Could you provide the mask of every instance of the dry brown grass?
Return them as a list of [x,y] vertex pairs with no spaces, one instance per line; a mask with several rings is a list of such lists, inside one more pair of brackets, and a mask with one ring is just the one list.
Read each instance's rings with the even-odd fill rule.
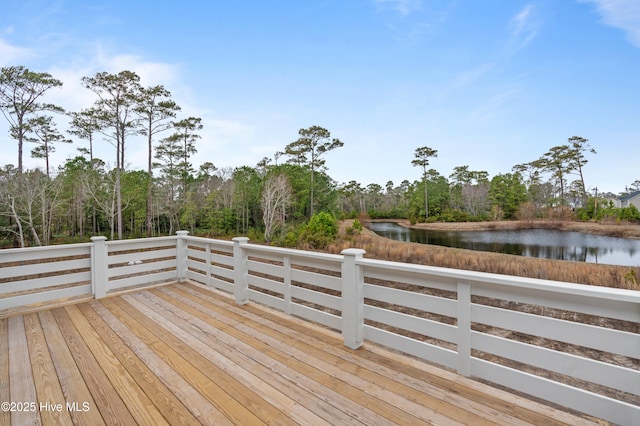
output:
[[[476,251],[413,243],[400,242],[381,237],[371,231],[365,229],[356,236],[347,236],[343,233],[343,238],[331,245],[328,250],[333,253],[338,253],[343,249],[352,247],[366,250],[366,257],[378,259],[493,273],[609,287],[639,290],[640,268],[534,258],[512,255]],[[465,229],[475,230],[491,228],[526,226],[521,222],[491,222],[489,223],[471,223],[455,224],[455,230]],[[640,238],[640,225],[620,225],[619,236],[630,238]],[[589,231],[585,231],[589,224],[573,223],[561,223],[555,222],[556,229],[577,230],[592,233],[595,227],[591,226]],[[433,229],[452,229],[450,224],[421,224],[421,227]],[[601,235],[611,235],[611,230],[607,231],[600,227]],[[342,230],[350,226],[350,221],[342,222]],[[537,227],[542,227],[543,223],[535,223]]]

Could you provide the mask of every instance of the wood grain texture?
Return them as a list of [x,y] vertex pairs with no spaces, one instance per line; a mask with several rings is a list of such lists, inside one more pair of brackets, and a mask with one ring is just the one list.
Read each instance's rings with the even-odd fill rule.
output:
[[538,404],[370,344],[354,351],[345,347],[339,334],[252,303],[238,307],[230,296],[194,283],[181,283],[132,292],[98,300],[0,319],[0,398],[11,400],[86,403],[89,409],[52,412],[0,413],[0,426],[12,424],[307,424],[389,424],[472,424],[476,425],[590,424],[589,420]]

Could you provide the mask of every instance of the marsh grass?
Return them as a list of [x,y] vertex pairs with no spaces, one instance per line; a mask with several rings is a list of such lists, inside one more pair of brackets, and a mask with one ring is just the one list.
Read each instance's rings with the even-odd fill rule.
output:
[[[328,252],[337,253],[347,248],[361,248],[367,251],[366,257],[378,259],[483,272],[559,281],[625,289],[640,290],[637,278],[640,274],[640,267],[630,267],[536,258],[461,249],[396,241],[381,237],[366,228],[355,235],[340,234],[344,237],[336,241],[328,247]],[[346,220],[343,229],[351,225]],[[627,234],[626,230],[619,233]]]

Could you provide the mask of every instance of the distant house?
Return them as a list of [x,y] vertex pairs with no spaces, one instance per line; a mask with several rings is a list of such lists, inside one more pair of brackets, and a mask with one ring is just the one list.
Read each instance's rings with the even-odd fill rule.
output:
[[630,207],[628,206],[633,205],[640,210],[640,191],[635,191],[623,196],[619,196],[616,201],[616,207],[621,208]]
[[610,205],[616,207],[619,205],[619,196],[611,192],[607,192],[600,195],[600,199],[606,201],[607,205]]

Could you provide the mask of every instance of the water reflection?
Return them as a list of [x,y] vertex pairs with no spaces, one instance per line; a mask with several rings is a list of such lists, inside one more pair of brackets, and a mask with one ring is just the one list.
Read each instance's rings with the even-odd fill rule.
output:
[[384,237],[400,241],[413,242],[484,251],[543,258],[629,266],[640,266],[640,240],[601,236],[577,232],[539,229],[521,230],[461,231],[436,231],[420,229],[411,229],[389,222],[375,222],[368,225],[369,229]]

